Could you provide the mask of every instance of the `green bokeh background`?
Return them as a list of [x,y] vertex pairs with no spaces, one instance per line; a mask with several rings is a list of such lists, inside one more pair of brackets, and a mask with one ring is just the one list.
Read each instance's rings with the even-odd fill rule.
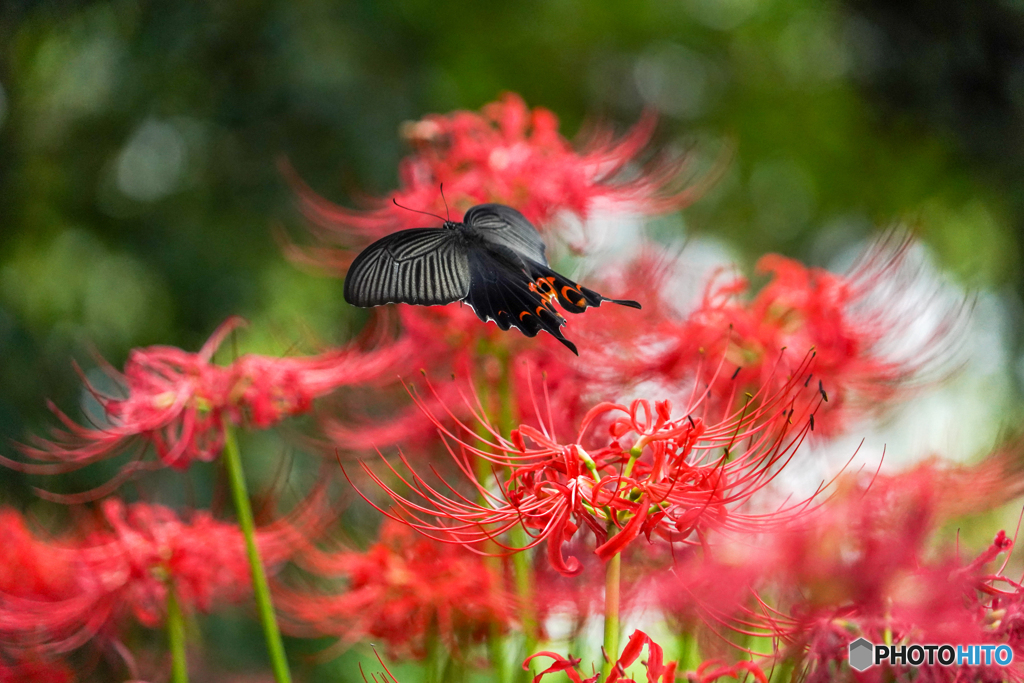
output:
[[[658,146],[735,147],[722,181],[666,229],[724,240],[749,264],[765,251],[779,251],[819,265],[877,228],[903,222],[916,227],[943,267],[965,286],[995,293],[1007,316],[1010,356],[1004,372],[1017,387],[1024,190],[1024,3],[1010,0],[981,3],[787,0],[552,0],[504,3],[327,1],[93,2],[5,0],[0,15],[0,439],[22,439],[52,424],[44,398],[78,414],[83,395],[71,359],[93,369],[95,351],[120,367],[131,347],[163,342],[194,350],[227,315],[240,314],[253,323],[238,339],[242,349],[272,353],[348,338],[358,319],[342,301],[340,282],[295,267],[283,258],[275,229],[300,236],[304,225],[277,164],[284,157],[317,192],[344,205],[354,193],[383,194],[395,187],[397,162],[405,152],[398,126],[427,113],[479,107],[509,89],[558,113],[568,136],[588,120],[603,119],[623,131],[648,106],[662,111]],[[243,666],[258,636],[244,623],[220,617],[208,649],[224,653],[223,664]],[[34,504],[27,478],[2,472],[0,503]],[[107,476],[96,472],[71,480],[73,489]],[[272,453],[280,446],[253,444],[253,451]]]

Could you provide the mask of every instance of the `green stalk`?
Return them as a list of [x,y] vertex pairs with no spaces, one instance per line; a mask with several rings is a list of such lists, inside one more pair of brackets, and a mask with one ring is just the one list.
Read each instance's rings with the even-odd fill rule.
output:
[[[506,659],[503,637],[498,624],[490,624],[487,640],[488,657],[500,683],[512,683],[512,674]],[[493,477],[490,463],[482,457],[477,457],[474,464],[475,472],[478,483],[485,487],[489,485]],[[496,582],[500,584],[502,575],[501,557],[486,555],[483,558],[485,568]],[[477,389],[481,404],[486,414],[490,409],[490,394],[489,387],[486,382],[480,382]],[[483,545],[486,552],[497,552],[497,547],[493,542],[489,541]],[[478,502],[482,505],[489,505],[487,498],[481,492],[478,496]],[[477,434],[482,440],[488,437],[481,425],[477,430]]]
[[[508,356],[500,350],[485,346],[480,353],[484,356],[493,355],[500,363],[503,369],[496,393],[493,386],[484,379],[478,382],[477,389],[481,405],[486,413],[497,412],[496,426],[503,436],[508,437],[514,425],[514,418]],[[523,627],[525,656],[533,654],[538,642],[538,626],[534,603],[533,583],[534,579],[529,550],[512,554],[512,566],[515,590],[520,608],[520,617]],[[491,660],[497,671],[500,681],[506,683],[516,679],[528,680],[529,673],[521,671],[519,666],[509,667],[506,654],[501,646],[503,639],[493,633],[488,638],[488,648]],[[475,465],[475,472],[479,483],[485,487],[495,479],[491,464],[482,458],[478,458]],[[512,545],[524,546],[529,543],[528,535],[520,524],[509,531]],[[501,577],[501,565],[497,558],[488,558],[487,565],[497,576]],[[477,433],[482,439],[487,437],[482,429]],[[481,494],[480,499],[481,504],[488,504]]]
[[619,657],[619,631],[621,559],[621,554],[616,554],[607,562],[606,570],[605,611],[604,616],[604,649],[606,658],[602,667],[602,680],[606,680],[612,669],[613,664]]
[[188,683],[188,676],[185,641],[185,624],[179,603],[172,583],[169,580],[166,584],[167,590],[167,611],[166,624],[171,660],[171,683]]
[[229,479],[239,524],[244,536],[248,560],[251,568],[253,588],[257,609],[263,628],[276,683],[292,683],[283,644],[272,603],[269,587],[256,542],[254,518],[248,494],[237,441],[232,426],[224,424],[224,460],[228,471]]
[[425,683],[441,683],[442,677],[441,651],[436,620],[432,619],[427,629],[425,640],[426,652],[425,669],[425,673],[424,677]]
[[[524,645],[527,656],[532,655],[537,644],[538,626],[534,607],[533,572],[529,556],[529,551],[516,552],[512,557],[513,566],[517,597],[520,605],[520,617],[522,622],[525,639]],[[521,525],[517,525],[510,531],[513,544],[521,546],[530,542],[524,529]]]
[[[525,656],[533,655],[537,646],[539,630],[534,602],[534,574],[529,551],[520,551],[511,556],[517,598],[520,606],[520,617],[523,627]],[[501,359],[503,368],[499,388],[499,428],[503,436],[509,437],[514,425],[514,419],[510,364],[510,359],[504,355]],[[516,526],[509,532],[513,545],[521,547],[529,543],[528,535],[521,524]],[[529,681],[529,671],[522,671],[522,677]]]
[[695,669],[700,663],[700,661],[695,634],[692,630],[687,630],[678,636],[677,644],[678,652],[677,659],[680,672],[684,674]]

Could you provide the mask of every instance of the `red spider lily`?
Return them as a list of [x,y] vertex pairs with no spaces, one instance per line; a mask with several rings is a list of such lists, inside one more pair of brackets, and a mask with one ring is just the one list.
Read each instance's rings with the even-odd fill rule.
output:
[[[902,396],[927,373],[942,370],[962,336],[958,334],[965,317],[963,307],[946,307],[941,318],[926,333],[915,327],[930,304],[914,285],[916,272],[907,259],[913,243],[893,233],[872,247],[849,274],[838,275],[776,255],[763,256],[755,270],[773,278],[758,294],[748,301],[749,283],[742,277],[711,280],[698,306],[683,319],[675,316],[671,305],[648,305],[652,295],[629,294],[644,299],[646,319],[637,327],[640,331],[626,344],[582,342],[606,353],[605,362],[593,363],[612,384],[649,380],[669,387],[692,377],[706,356],[725,357],[743,388],[757,388],[789,376],[776,368],[780,362],[787,371],[793,369],[782,350],[816,350],[813,377],[807,376],[808,392],[820,392],[827,400],[818,415],[824,433],[838,434],[851,416],[874,411]],[[725,404],[718,409],[732,411],[735,405]],[[580,333],[589,337],[586,323]]]
[[[556,215],[569,213],[581,217],[599,209],[649,215],[676,209],[692,201],[699,189],[676,189],[683,159],[667,159],[625,179],[624,168],[634,165],[652,136],[654,119],[648,115],[618,141],[606,131],[595,131],[579,153],[558,133],[557,119],[546,109],[529,110],[519,96],[508,94],[480,111],[431,116],[405,128],[415,151],[401,163],[401,187],[386,198],[366,200],[367,211],[354,211],[329,204],[296,180],[301,204],[324,242],[341,249],[325,248],[295,255],[343,273],[359,248],[394,230],[424,225],[424,216],[395,206],[392,200],[416,210],[457,217],[472,205],[493,201],[517,207],[542,230],[549,230]],[[434,382],[454,371],[464,377],[492,374],[477,365],[480,355],[533,361],[529,365],[549,374],[549,385],[558,415],[559,399],[564,399],[574,410],[565,414],[564,426],[570,428],[583,415],[580,373],[566,359],[558,358],[565,350],[548,338],[530,340],[498,330],[495,325],[482,325],[469,308],[451,305],[442,307],[399,307],[404,341],[410,342],[400,363],[388,370],[388,378],[431,367]],[[331,421],[325,429],[337,447],[347,450],[414,441],[430,430],[430,424],[413,410],[381,420],[378,401],[371,401],[351,419]],[[516,370],[510,396],[524,395],[525,386]],[[529,416],[530,405],[516,405],[509,410],[521,418]],[[443,183],[447,205],[437,188]],[[373,417],[367,420],[357,419],[361,412]],[[500,382],[487,378],[492,390]]]
[[[633,664],[639,657],[644,647],[647,646],[648,656],[644,664],[647,670],[647,683],[674,683],[677,662],[663,662],[663,649],[644,632],[637,630],[630,637],[621,655],[615,663],[607,677],[602,681],[600,673],[585,679],[577,668],[581,660],[569,656],[568,658],[553,652],[545,651],[531,655],[523,663],[524,670],[528,670],[530,662],[535,658],[542,657],[553,659],[552,664],[533,678],[534,683],[538,683],[547,675],[551,673],[564,672],[573,683],[614,683],[619,680],[630,681],[635,679],[625,677],[625,669]],[[700,680],[709,683],[723,674],[709,678]],[[761,683],[767,683],[762,674]]]
[[[811,505],[811,500],[781,506],[773,511],[760,514],[742,509],[754,493],[765,487],[794,455],[814,421],[794,425],[790,418],[796,410],[813,414],[813,409],[797,403],[794,394],[811,359],[809,355],[786,384],[771,394],[766,390],[751,398],[751,405],[717,422],[708,422],[705,414],[708,392],[699,384],[683,411],[684,418],[673,419],[669,402],[635,401],[630,407],[602,402],[585,415],[575,441],[565,446],[553,440],[548,432],[523,425],[505,440],[480,412],[473,413],[487,434],[479,447],[469,443],[476,431],[449,412],[454,430],[435,420],[452,457],[484,503],[475,502],[447,484],[434,488],[402,457],[412,479],[405,479],[392,468],[410,492],[402,495],[363,463],[361,468],[395,501],[396,512],[382,512],[440,540],[473,546],[493,541],[510,551],[522,550],[504,545],[499,536],[521,522],[533,539],[525,548],[547,541],[549,563],[560,572],[571,576],[581,569],[577,559],[564,560],[562,546],[585,524],[597,537],[596,555],[605,560],[617,554],[642,534],[650,540],[652,533],[672,543],[703,543],[711,529],[734,532],[764,528],[796,518]],[[472,457],[482,458],[508,471],[508,478],[495,489],[474,479]],[[610,423],[605,437],[587,431],[598,422]],[[527,449],[525,437],[537,445]]]
[[[527,657],[523,664],[523,670],[529,670],[531,661],[540,657],[551,659],[553,664],[532,679],[534,683],[539,683],[547,674],[563,672],[574,683],[614,683],[618,681],[636,681],[626,677],[625,669],[636,662],[645,645],[648,651],[647,659],[642,662],[646,670],[647,683],[675,683],[678,662],[664,662],[663,649],[644,632],[636,630],[630,637],[621,655],[606,678],[602,680],[601,675],[596,673],[586,679],[578,667],[580,659],[548,651],[539,652]],[[739,678],[749,673],[760,683],[769,683],[761,668],[752,662],[742,661],[729,666],[717,661],[704,662],[690,677],[699,683],[711,683],[724,676]],[[370,676],[375,683],[400,683],[377,655],[385,673]],[[360,664],[360,670],[366,682],[366,677]]]
[[[27,455],[49,463],[19,463],[4,459],[5,464],[23,471],[45,474],[76,469],[106,457],[118,454],[142,443],[152,444],[162,464],[185,469],[194,460],[208,461],[217,457],[223,446],[225,423],[266,429],[289,416],[309,411],[313,400],[346,385],[370,380],[407,352],[406,344],[398,343],[379,351],[361,352],[353,347],[313,356],[290,358],[245,355],[226,367],[213,363],[213,355],[226,336],[243,321],[235,317],[223,323],[197,354],[171,347],[155,346],[131,351],[123,374],[112,373],[126,391],[123,397],[105,395],[87,383],[87,387],[103,408],[108,425],[82,427],[56,408],[52,408],[65,427],[54,431],[50,440],[36,439],[34,445],[21,448]],[[153,465],[142,462],[146,449],[137,447],[134,460],[121,471],[123,476]],[[115,482],[102,488],[110,490]]]
[[345,550],[330,552],[311,549],[304,553],[301,564],[312,573],[320,577],[345,580],[342,585],[301,590],[283,589],[277,592],[276,600],[287,631],[302,637],[336,636],[343,646],[367,638],[384,640],[392,653],[421,658],[427,654],[427,640],[437,638],[450,649],[457,651],[470,644],[483,642],[494,629],[506,630],[512,617],[512,603],[494,574],[485,567],[482,558],[459,547],[435,542],[417,535],[405,525],[385,521],[380,533],[380,540],[364,552]]
[[65,563],[61,557],[53,553],[50,545],[34,537],[20,514],[12,509],[0,509],[0,593],[30,600],[59,600],[72,594],[75,588],[75,579],[72,567]]
[[[848,644],[861,635],[876,643],[962,643],[1013,642],[998,619],[1010,613],[1020,596],[1020,585],[1003,577],[1001,571],[990,574],[984,567],[1013,544],[1001,531],[992,545],[975,560],[965,564],[948,556],[933,558],[928,543],[936,527],[950,518],[991,508],[1020,492],[1021,475],[1008,459],[999,456],[974,467],[948,467],[929,462],[900,475],[876,476],[870,484],[839,482],[840,493],[791,528],[750,540],[747,552],[676,567],[675,575],[659,592],[659,606],[691,623],[694,613],[727,644],[723,629],[775,640],[775,659],[797,661],[810,681],[832,680],[835,667],[846,661]],[[772,605],[760,596],[770,594],[777,598]]]
[[0,680],[4,683],[73,683],[75,676],[64,663],[35,659],[9,664],[0,659]]
[[[874,643],[890,642],[897,645],[942,643],[956,645],[1009,643],[1015,650],[1015,659],[1024,654],[1019,643],[1012,642],[998,631],[1000,606],[1008,601],[1019,600],[1020,585],[997,574],[988,576],[984,565],[1012,547],[1012,542],[1001,531],[991,546],[976,560],[965,566],[946,560],[905,569],[893,580],[884,604],[831,602],[814,606],[804,614],[791,608],[791,616],[771,615],[768,619],[785,637],[786,647],[778,652],[778,659],[802,659],[807,681],[832,681],[834,670],[846,660],[849,642],[862,635]],[[926,663],[920,666],[896,665],[886,667],[896,680],[910,680],[919,675],[927,680],[1011,680],[1024,680],[1024,667],[1018,662],[1007,668],[992,666],[962,666],[952,669]],[[880,680],[888,671],[868,671],[867,677]],[[995,589],[994,584],[1000,581],[1011,584],[1012,590]]]
[[[147,627],[157,627],[164,619],[169,584],[185,610],[211,611],[217,604],[243,601],[250,593],[250,572],[242,534],[235,525],[215,521],[207,512],[197,511],[185,522],[167,507],[139,503],[128,505],[112,497],[101,504],[103,523],[82,534],[70,534],[50,542],[33,538],[29,556],[14,566],[56,571],[61,588],[57,593],[28,595],[24,590],[0,590],[0,639],[9,650],[24,653],[57,653],[73,650],[95,636],[116,627],[128,614]],[[272,568],[283,563],[307,542],[304,532],[320,512],[312,502],[287,518],[257,530],[257,543],[264,562]],[[7,511],[0,520],[20,531],[25,525],[21,517]],[[25,581],[48,584],[53,578],[25,576]],[[51,562],[41,567],[37,557],[44,549]]]
[[[558,132],[558,119],[543,107],[530,110],[519,96],[508,92],[499,101],[484,106],[481,113],[460,111],[447,115],[432,115],[406,127],[405,132],[415,151],[401,162],[399,172],[401,187],[384,199],[366,199],[367,211],[351,210],[328,203],[295,179],[304,212],[319,229],[317,235],[326,242],[343,245],[342,251],[323,250],[298,256],[344,271],[354,254],[351,250],[399,229],[423,226],[424,217],[392,203],[418,210],[456,218],[473,205],[494,201],[515,207],[542,230],[557,213],[568,211],[584,218],[597,206],[632,214],[651,215],[678,209],[694,201],[698,189],[676,189],[683,160],[663,160],[632,179],[623,179],[622,169],[634,163],[653,135],[654,116],[645,116],[630,132],[616,141],[607,130],[596,130],[578,153]],[[438,190],[443,182],[447,205]]]

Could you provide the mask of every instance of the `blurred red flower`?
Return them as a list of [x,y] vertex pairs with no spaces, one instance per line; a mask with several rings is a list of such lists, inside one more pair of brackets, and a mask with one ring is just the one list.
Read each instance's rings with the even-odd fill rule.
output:
[[0,659],[0,683],[71,683],[77,679],[69,668],[61,662],[35,659],[9,664]]
[[428,639],[437,638],[452,652],[462,651],[469,645],[485,641],[490,633],[506,631],[513,618],[513,600],[501,587],[499,577],[484,565],[483,558],[456,546],[435,542],[416,534],[407,526],[388,520],[381,527],[379,540],[365,552],[346,550],[328,552],[312,548],[303,553],[300,564],[314,575],[326,579],[343,580],[341,585],[303,589],[280,589],[275,598],[287,631],[302,637],[336,636],[344,646],[364,639],[383,639],[393,655],[423,658],[427,652]]
[[[186,469],[194,460],[208,461],[217,457],[223,447],[225,423],[267,429],[285,418],[308,411],[314,399],[333,392],[337,388],[378,376],[383,370],[408,353],[406,344],[398,343],[376,351],[364,352],[353,346],[311,356],[282,358],[248,354],[225,366],[213,363],[214,354],[227,335],[244,321],[235,317],[222,324],[197,354],[171,347],[156,346],[132,350],[122,374],[109,371],[124,388],[125,396],[105,395],[87,383],[87,388],[103,408],[106,425],[88,427],[77,424],[57,408],[50,406],[65,428],[54,430],[50,439],[35,438],[31,446],[22,446],[24,454],[47,463],[25,463],[2,459],[8,466],[23,471],[46,474],[71,470],[136,447],[133,460],[123,468],[121,477],[92,493],[110,491],[121,479],[145,468],[163,465]],[[143,462],[149,443],[153,446],[161,462],[157,464]]]
[[[67,652],[104,633],[113,635],[129,614],[146,627],[157,627],[165,617],[168,586],[172,586],[183,610],[211,611],[219,603],[244,601],[250,594],[250,573],[242,533],[232,524],[216,521],[205,511],[195,511],[186,522],[166,507],[141,503],[127,505],[114,497],[101,503],[102,521],[48,541],[32,537],[18,546],[24,557],[12,557],[11,567],[20,567],[22,581],[0,584],[0,641],[8,651],[31,654]],[[308,503],[291,516],[257,530],[257,543],[264,562],[271,568],[281,565],[306,543],[305,533],[320,513],[315,503]],[[26,526],[22,516],[8,510],[0,516],[0,537],[21,537]],[[25,586],[44,587],[28,591]]]
[[[833,681],[835,668],[846,661],[849,642],[862,636],[875,643],[924,644],[1022,643],[1011,636],[1012,629],[1001,631],[1005,618],[1021,600],[1021,585],[985,567],[1013,545],[1002,531],[991,546],[972,562],[962,562],[946,545],[936,553],[932,541],[935,530],[948,519],[989,509],[1020,493],[1022,481],[1018,468],[1002,456],[971,467],[944,466],[933,461],[896,475],[879,475],[867,482],[852,477],[839,483],[837,495],[794,525],[733,546],[715,558],[695,557],[679,566],[657,591],[660,607],[693,628],[697,616],[716,634],[728,629],[747,636],[771,638],[777,647],[771,655],[780,666],[784,661],[796,662],[807,681]],[[932,673],[945,680],[937,665]]]
[[[600,674],[596,673],[585,679],[578,668],[580,662],[579,658],[565,657],[553,652],[545,651],[531,655],[523,663],[524,670],[528,670],[530,662],[539,656],[553,660],[549,667],[534,677],[533,682],[538,683],[547,675],[553,673],[564,672],[572,683],[614,683],[619,680],[630,681],[635,679],[625,677],[625,669],[633,664],[639,657],[644,647],[647,646],[647,658],[643,663],[646,669],[646,676],[648,683],[674,683],[677,666],[676,662],[664,662],[663,649],[644,632],[636,630],[630,637],[607,677],[602,679]],[[709,683],[724,674],[719,674],[712,677],[700,678],[701,683]],[[760,683],[768,683],[762,673],[759,679]]]
[[[517,208],[542,231],[551,229],[550,220],[563,211],[584,218],[596,208],[637,215],[660,214],[686,206],[696,198],[699,189],[679,187],[683,158],[659,159],[642,172],[626,176],[622,170],[637,163],[653,134],[655,117],[648,115],[617,141],[607,129],[593,129],[578,152],[559,134],[557,117],[546,108],[529,109],[520,96],[507,92],[499,101],[485,105],[480,112],[459,111],[446,115],[431,115],[402,129],[415,151],[399,164],[400,189],[381,199],[363,199],[369,209],[361,211],[336,206],[316,195],[292,175],[303,209],[317,229],[316,236],[328,244],[339,245],[342,249],[292,250],[300,258],[343,272],[359,248],[395,230],[424,226],[424,216],[394,205],[393,200],[408,208],[457,218],[472,205],[493,201]],[[443,182],[447,206],[438,189]]]
[[[786,380],[800,355],[814,349],[815,363],[805,376],[808,393],[819,393],[826,399],[817,416],[823,434],[839,434],[853,418],[876,411],[907,395],[910,389],[947,373],[966,315],[961,302],[937,301],[937,320],[921,318],[938,293],[922,293],[915,280],[918,272],[908,258],[914,242],[894,232],[870,247],[852,271],[840,276],[772,253],[761,258],[755,270],[772,278],[752,299],[746,278],[712,278],[696,308],[684,316],[678,316],[678,303],[666,282],[645,285],[646,296],[628,291],[645,303],[644,317],[628,340],[616,340],[612,333],[589,332],[593,320],[581,325],[581,345],[588,345],[605,356],[593,364],[596,376],[610,386],[626,386],[631,382],[652,381],[661,387],[685,386],[708,359],[725,358],[739,386],[749,391]],[[665,280],[669,271],[654,264],[629,270],[654,274]],[[735,403],[718,403],[720,413],[735,410]]]

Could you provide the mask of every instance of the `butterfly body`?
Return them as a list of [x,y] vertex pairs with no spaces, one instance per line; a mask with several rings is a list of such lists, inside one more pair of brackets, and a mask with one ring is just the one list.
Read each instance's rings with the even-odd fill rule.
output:
[[503,331],[515,327],[531,338],[544,329],[577,354],[576,347],[561,334],[560,327],[566,323],[553,305],[556,300],[567,312],[578,313],[605,300],[636,308],[641,306],[635,301],[609,299],[570,280],[551,269],[547,261],[545,246],[534,226],[515,209],[499,204],[481,204],[468,209],[462,222],[445,221],[441,228],[417,228],[395,232],[373,243],[356,257],[345,279],[344,298],[353,306],[368,307],[391,303],[405,303],[417,305],[444,305],[458,300],[469,304],[481,320],[493,320]]

